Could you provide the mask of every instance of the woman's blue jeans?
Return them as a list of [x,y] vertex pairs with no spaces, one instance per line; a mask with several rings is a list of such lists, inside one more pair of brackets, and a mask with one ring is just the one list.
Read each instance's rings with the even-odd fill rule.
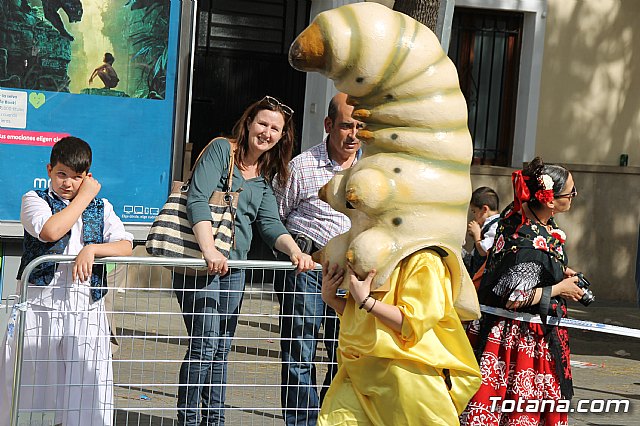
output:
[[224,410],[227,374],[227,358],[236,327],[244,290],[244,270],[232,270],[223,277],[216,275],[203,276],[198,278],[175,274],[173,278],[173,287],[183,313],[183,317],[187,331],[190,337],[187,352],[180,369],[177,409],[179,425],[224,425]]

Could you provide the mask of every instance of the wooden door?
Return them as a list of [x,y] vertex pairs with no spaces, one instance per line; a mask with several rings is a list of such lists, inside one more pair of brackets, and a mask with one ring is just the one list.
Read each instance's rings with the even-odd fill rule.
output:
[[[229,134],[235,122],[250,103],[268,94],[277,98],[294,109],[299,114],[294,114],[297,135],[301,136],[306,74],[295,70],[289,65],[287,56],[290,44],[297,35],[308,23],[310,8],[310,0],[267,0],[263,1],[245,0],[200,0],[198,4],[196,30],[197,34],[189,140],[193,145],[192,160],[196,157],[209,140],[222,134]],[[297,151],[300,145],[298,140]]]

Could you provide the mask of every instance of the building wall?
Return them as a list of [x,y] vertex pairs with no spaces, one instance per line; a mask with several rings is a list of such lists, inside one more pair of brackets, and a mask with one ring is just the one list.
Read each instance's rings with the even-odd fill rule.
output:
[[[565,164],[573,173],[579,193],[570,212],[559,219],[570,238],[567,243],[573,259],[572,264],[590,277],[601,299],[621,301],[637,301],[636,281],[640,215],[640,27],[636,24],[640,18],[640,2],[633,0],[548,0],[536,143],[536,153],[546,161]],[[628,154],[628,167],[619,167],[621,154]]]
[[[571,267],[584,272],[593,284],[593,291],[599,301],[622,303],[638,303],[637,279],[640,212],[640,29],[637,25],[640,15],[640,2],[633,0],[547,0],[544,13],[544,39],[534,153],[546,161],[563,164],[572,172],[579,193],[570,211],[557,217],[558,224],[568,234],[567,247]],[[512,200],[510,177],[512,169],[480,166],[472,166],[473,188],[484,185],[495,187],[501,198],[501,208]],[[455,3],[467,2],[469,7],[486,7],[490,4],[509,5],[511,0],[462,0]],[[620,156],[628,154],[628,167],[619,167]],[[521,73],[520,85],[527,84],[526,77]],[[526,66],[527,58],[523,56],[521,66]],[[523,161],[532,159],[529,153]],[[516,138],[516,146],[523,143]]]
[[536,153],[550,161],[597,165],[618,165],[621,153],[629,154],[629,166],[640,166],[640,25],[640,3],[636,0],[548,0],[548,8],[545,38],[536,146]]

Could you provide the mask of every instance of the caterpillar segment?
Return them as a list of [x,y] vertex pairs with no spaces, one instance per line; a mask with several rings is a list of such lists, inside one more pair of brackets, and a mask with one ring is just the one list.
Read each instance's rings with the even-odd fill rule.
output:
[[339,172],[325,185],[319,190],[319,198],[332,206],[336,210],[348,216],[353,216],[352,207],[347,205],[345,197],[345,186],[349,176],[342,172]]
[[[398,49],[390,46],[387,40],[395,37],[394,30],[403,19],[396,18],[396,26],[379,25],[376,15],[367,11],[338,8],[323,13],[318,16],[316,21],[322,29],[322,33],[326,36],[324,44],[332,61],[328,62],[324,71],[318,70],[334,81],[337,89],[356,97],[364,96],[373,91],[394,69],[398,64]],[[336,29],[339,25],[344,25],[349,30]],[[348,39],[351,43],[344,43]]]
[[[441,236],[442,241],[434,240],[430,246],[440,246],[447,247],[453,251],[456,249],[445,242],[459,234],[456,227],[465,225],[465,221],[452,220],[445,230],[438,223],[428,222],[432,219],[428,214],[408,215],[402,215],[386,213],[376,225],[352,237],[347,249],[345,256],[352,266],[357,274],[364,276],[372,269],[376,269],[378,275],[388,277],[397,264],[388,260],[400,257],[400,260],[410,254],[425,247],[421,240],[413,238],[417,228],[423,233],[431,232]],[[381,281],[380,286],[385,283]]]
[[457,164],[461,167],[468,167],[472,152],[472,146],[469,133],[466,125],[456,128],[429,129],[413,127],[387,127],[372,124],[357,133],[357,137],[366,147],[368,155],[373,155],[383,152],[391,152],[406,153],[442,161],[450,161]]
[[[371,289],[383,290],[393,270],[401,260],[415,251],[428,247],[438,246],[451,275],[454,305],[462,321],[477,318],[480,312],[474,287],[463,265],[460,253],[466,230],[468,204],[471,194],[469,169],[472,156],[472,144],[467,125],[467,106],[460,89],[455,68],[430,29],[409,17],[372,1],[342,6],[319,14],[292,44],[289,54],[290,65],[299,70],[318,72],[333,80],[337,89],[350,95],[347,102],[355,106],[353,116],[366,125],[357,135],[363,143],[363,155],[355,166],[339,173],[321,189],[320,198],[351,219],[350,231],[330,240],[324,249],[314,255],[315,261],[337,263],[344,267],[348,262],[361,279],[373,268],[377,271]],[[348,275],[340,287],[348,288]]]
[[[364,277],[370,269],[377,269],[377,276],[388,277],[379,283],[378,289],[384,290],[387,279],[397,264],[389,259],[402,259],[407,255],[428,246],[437,246],[446,250],[448,254],[448,265],[455,270],[456,276],[460,277],[460,281],[451,284],[457,285],[457,291],[466,290],[474,301],[475,289],[467,286],[463,288],[463,276],[467,270],[458,266],[460,261],[455,252],[460,250],[448,242],[459,237],[459,228],[466,226],[466,218],[460,218],[457,214],[459,206],[449,206],[433,205],[422,208],[420,212],[405,211],[401,213],[397,211],[389,211],[379,216],[373,225],[365,229],[353,228],[348,232],[330,240],[322,255],[322,261],[341,264],[346,260],[350,263],[357,274]],[[430,239],[428,244],[421,238],[416,238],[416,233],[438,235],[442,240]],[[434,215],[448,214],[453,218],[445,223],[433,221]]]
[[390,126],[418,127],[435,129],[439,128],[466,125],[467,119],[466,101],[459,91],[450,91],[437,93],[421,99],[403,99],[376,105],[360,105],[354,108],[353,117],[366,123],[381,124]]
[[[388,81],[376,91],[352,101],[357,104],[378,104],[398,99],[427,97],[437,92],[452,90],[459,91],[459,82],[457,72],[451,60],[444,54],[436,63],[425,66],[414,74],[407,76],[403,81]],[[392,80],[399,80],[397,77]]]
[[424,204],[443,205],[462,205],[466,208],[469,200],[465,190],[449,191],[451,187],[471,190],[469,178],[463,167],[458,167],[456,172],[455,164],[446,164],[442,161],[420,158],[417,162],[415,157],[405,154],[377,154],[363,159],[353,167],[345,184],[345,199],[357,210],[361,210],[373,216],[388,210],[414,210],[419,211]]

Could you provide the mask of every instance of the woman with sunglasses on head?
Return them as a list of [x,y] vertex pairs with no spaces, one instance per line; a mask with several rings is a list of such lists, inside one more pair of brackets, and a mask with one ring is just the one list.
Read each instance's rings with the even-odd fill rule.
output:
[[[566,299],[579,301],[584,291],[576,285],[578,278],[575,272],[567,266],[567,257],[564,250],[565,234],[556,225],[553,215],[569,211],[573,199],[577,194],[571,173],[561,166],[546,164],[538,156],[525,169],[513,172],[514,201],[502,213],[494,243],[478,293],[480,304],[516,311],[525,320],[538,313],[544,322],[548,316],[566,317]],[[544,425],[566,425],[568,407],[562,407],[573,395],[572,378],[569,359],[568,333],[565,327],[546,325],[484,313],[481,319],[471,324],[468,333],[482,372],[482,385],[461,416],[462,425],[483,424],[487,426],[509,424]]]
[[[178,396],[178,420],[180,425],[223,425],[226,381],[226,361],[236,326],[244,289],[244,270],[230,270],[227,260],[246,260],[252,237],[251,225],[255,222],[265,243],[288,255],[299,272],[313,269],[315,265],[311,257],[301,251],[280,221],[275,198],[270,182],[276,176],[285,182],[288,176],[287,164],[291,158],[294,140],[293,110],[273,97],[266,96],[248,107],[234,126],[231,139],[219,138],[207,146],[194,170],[189,190],[187,204],[188,217],[207,265],[207,273],[196,277],[175,273],[173,279],[174,288],[190,338],[185,360],[180,369]],[[223,189],[227,180],[231,154],[235,157],[231,191],[240,192],[234,224],[234,240],[228,258],[216,249],[212,232],[211,213],[208,201],[214,191]]]

